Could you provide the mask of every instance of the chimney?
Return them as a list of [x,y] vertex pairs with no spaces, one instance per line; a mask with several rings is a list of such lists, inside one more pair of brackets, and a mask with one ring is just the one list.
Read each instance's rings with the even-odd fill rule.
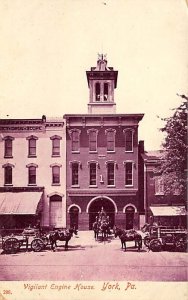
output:
[[140,154],[143,154],[145,152],[144,147],[144,141],[142,140],[140,141],[139,142],[139,150]]

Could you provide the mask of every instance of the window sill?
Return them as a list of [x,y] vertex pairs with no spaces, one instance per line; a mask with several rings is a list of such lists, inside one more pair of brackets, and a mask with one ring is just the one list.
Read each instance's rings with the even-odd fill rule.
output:
[[98,153],[98,151],[96,149],[95,151],[89,150],[89,153]]
[[78,185],[71,185],[71,188],[80,188],[80,186]]
[[164,193],[155,193],[155,196],[164,196]]
[[4,186],[9,186],[10,187],[14,185],[12,184],[4,184]]
[[72,151],[72,154],[79,154],[81,152],[79,151]]
[[13,156],[9,156],[8,155],[4,156],[4,158],[9,158],[7,159],[13,158]]
[[107,153],[115,153],[117,151],[113,150],[107,150]]
[[125,153],[133,153],[135,151],[131,150],[132,151],[125,150]]
[[53,183],[50,185],[55,186],[61,186],[61,184],[59,183]]
[[97,188],[99,186],[95,185],[89,185],[89,188]]
[[115,188],[117,186],[113,185],[107,185],[107,188]]
[[36,158],[38,156],[34,155],[28,155],[28,158]]
[[55,154],[57,155],[53,154],[52,153],[51,157],[60,157],[60,154]]
[[125,185],[125,188],[133,188],[133,185]]

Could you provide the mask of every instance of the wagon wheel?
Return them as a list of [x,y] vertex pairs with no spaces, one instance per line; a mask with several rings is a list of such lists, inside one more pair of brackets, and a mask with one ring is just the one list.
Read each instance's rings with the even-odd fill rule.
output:
[[39,238],[35,238],[31,243],[31,249],[35,252],[39,252],[43,249],[45,245],[42,240],[42,239]]
[[182,240],[178,240],[176,243],[176,250],[179,252],[185,252],[187,248],[187,247],[186,243]]
[[148,246],[149,248],[150,238],[149,236],[145,236],[144,239],[144,244],[147,248]]
[[156,239],[155,239],[151,241],[149,245],[149,248],[154,252],[158,252],[162,250],[162,245],[160,240]]
[[16,238],[11,237],[11,238],[6,239],[3,243],[2,247],[5,252],[8,253],[15,253],[19,250],[21,245],[18,239]]

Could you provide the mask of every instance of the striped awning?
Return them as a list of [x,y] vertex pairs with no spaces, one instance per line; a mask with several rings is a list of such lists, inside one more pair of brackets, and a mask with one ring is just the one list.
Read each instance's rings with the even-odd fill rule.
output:
[[154,216],[176,216],[187,215],[187,214],[186,210],[184,206],[160,206],[156,207],[152,206],[150,208]]
[[8,214],[19,215],[34,215],[40,212],[40,211],[42,207],[42,196],[43,192],[2,192],[4,193],[0,193],[0,215],[5,215],[3,214],[10,215]]

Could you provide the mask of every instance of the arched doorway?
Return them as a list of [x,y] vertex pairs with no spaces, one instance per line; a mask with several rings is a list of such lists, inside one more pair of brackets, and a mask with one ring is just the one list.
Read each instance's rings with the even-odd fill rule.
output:
[[50,197],[50,226],[55,228],[62,227],[62,197],[58,195],[54,195]]
[[126,228],[127,230],[132,229],[133,229],[134,222],[134,218],[135,208],[132,206],[127,206],[125,210],[126,218]]
[[70,217],[70,226],[71,228],[76,227],[74,228],[78,229],[79,213],[79,210],[77,206],[72,206],[69,211]]
[[114,205],[109,199],[103,198],[97,198],[90,204],[89,209],[89,230],[93,229],[92,228],[93,223],[95,222],[96,216],[98,216],[99,211],[101,211],[102,206],[107,215],[108,216],[109,216],[110,225],[111,229],[114,225],[115,219],[115,209]]

